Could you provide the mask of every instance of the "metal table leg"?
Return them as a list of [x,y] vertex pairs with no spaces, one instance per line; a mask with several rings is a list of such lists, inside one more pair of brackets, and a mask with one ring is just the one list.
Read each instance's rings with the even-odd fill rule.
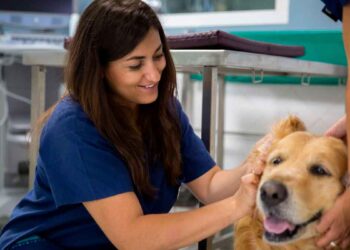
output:
[[216,120],[217,88],[217,84],[218,72],[216,67],[206,67],[205,65],[203,72],[203,89],[202,108],[201,137],[205,145],[212,156],[215,156],[215,142]]
[[[5,171],[6,159],[5,161],[6,143],[5,144],[6,136],[6,128],[5,124],[2,126],[0,126],[0,189],[1,191],[4,187]],[[5,115],[4,113],[3,115]]]
[[183,73],[182,76],[182,87],[181,92],[182,90],[181,97],[181,103],[182,103],[186,113],[189,117],[192,117],[193,113],[193,97],[194,93],[193,88],[193,84],[191,81],[190,74],[186,73]]
[[[218,71],[217,67],[209,67],[205,66],[203,70],[203,85],[202,108],[201,137],[207,149],[214,158],[215,152],[215,142],[216,120],[216,111],[217,83]],[[207,250],[212,249],[212,238],[208,238],[208,239],[200,241],[198,245],[198,250]]]
[[[35,127],[37,121],[39,117],[45,110],[45,103],[46,69],[44,66],[32,66],[31,75],[32,73],[31,84],[31,124],[32,132]],[[29,187],[30,189],[33,185],[35,173],[36,162],[38,153],[39,139],[39,135],[31,135],[30,150],[29,148],[30,155],[29,178]]]
[[218,165],[218,166],[223,167],[224,157],[224,126],[225,118],[224,120],[225,114],[224,116],[225,110],[225,87],[224,76],[219,74],[218,79],[218,101],[217,106],[218,104],[217,113],[217,139],[216,143],[217,143],[216,161]]
[[[7,143],[5,143],[6,141],[6,127],[7,123],[6,121],[8,117],[8,111],[7,98],[6,94],[2,91],[0,91],[0,100],[1,104],[0,113],[0,189],[1,191],[4,187],[5,171],[6,160],[5,159],[6,151],[6,147]],[[6,84],[3,78],[3,68],[1,62],[0,63],[0,87],[5,88]]]

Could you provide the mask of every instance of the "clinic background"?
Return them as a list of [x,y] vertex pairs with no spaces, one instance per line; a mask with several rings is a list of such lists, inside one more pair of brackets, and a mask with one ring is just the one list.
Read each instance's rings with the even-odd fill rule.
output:
[[[74,30],[80,14],[91,0],[42,1],[44,9],[28,12],[29,6],[22,1],[16,8],[15,15],[10,11],[1,9],[6,0],[0,0],[0,131],[0,218],[7,215],[28,187],[27,169],[28,165],[28,133],[30,129],[30,90],[31,68],[23,65],[16,59],[23,49],[37,42],[36,46],[63,46],[63,38],[74,35]],[[219,0],[215,1],[203,0],[149,0],[148,3],[155,8],[160,15],[167,35],[173,35],[191,32],[200,32],[219,29],[246,38],[268,42],[306,46],[305,59],[340,64],[346,64],[341,37],[341,24],[334,22],[321,12],[323,5],[319,0]],[[224,160],[223,167],[230,168],[238,165],[246,156],[253,144],[266,133],[274,122],[290,114],[295,114],[305,121],[307,128],[312,132],[321,133],[344,114],[344,100],[345,86],[336,79],[311,79],[310,85],[301,84],[301,78],[268,78],[259,84],[253,84],[250,77],[241,78],[232,76],[226,77],[225,92]],[[191,94],[185,107],[194,128],[200,135],[201,123],[201,94],[202,89],[201,76],[194,74],[188,79],[179,73],[179,99],[183,100],[184,81],[191,86],[185,88]],[[47,108],[55,103],[64,90],[62,68],[47,67],[46,102]],[[4,57],[1,50],[13,46],[23,46],[13,53],[13,57]],[[49,6],[53,2],[67,4],[57,14]],[[209,18],[202,18],[205,13]],[[42,39],[39,43],[36,39]]]

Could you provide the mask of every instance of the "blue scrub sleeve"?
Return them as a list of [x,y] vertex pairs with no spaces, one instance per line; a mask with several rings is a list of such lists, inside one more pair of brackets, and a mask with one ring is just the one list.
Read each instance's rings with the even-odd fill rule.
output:
[[205,147],[205,146],[201,139],[196,135],[191,125],[187,116],[184,112],[179,102],[177,100],[176,104],[179,115],[181,126],[182,137],[181,142],[181,147],[183,170],[183,182],[186,183],[191,181],[199,177],[208,171],[217,164],[215,162],[212,158]]
[[325,8],[323,10],[324,13],[326,14],[335,21],[340,20],[342,20],[342,10],[344,5],[349,4],[350,4],[350,0],[320,0],[325,4]]
[[50,120],[42,134],[39,152],[39,161],[41,161],[45,172],[57,207],[62,205],[79,203],[103,198],[126,192],[133,191],[133,187],[132,180],[127,167],[110,144],[101,136],[88,118],[83,116],[70,115],[56,119]]

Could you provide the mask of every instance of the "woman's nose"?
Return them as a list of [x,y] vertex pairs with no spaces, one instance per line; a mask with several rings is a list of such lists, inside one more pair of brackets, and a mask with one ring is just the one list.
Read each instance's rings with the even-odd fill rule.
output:
[[154,63],[150,63],[146,69],[145,74],[145,78],[149,81],[153,83],[156,83],[160,81],[161,76],[161,72],[158,68]]

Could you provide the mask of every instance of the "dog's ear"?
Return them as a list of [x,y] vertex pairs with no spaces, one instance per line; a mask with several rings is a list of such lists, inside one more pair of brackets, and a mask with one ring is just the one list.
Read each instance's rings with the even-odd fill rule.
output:
[[275,139],[279,140],[288,135],[294,132],[301,131],[305,131],[306,129],[305,125],[304,124],[297,116],[291,115],[284,119],[283,119],[273,126],[272,130],[272,134]]

